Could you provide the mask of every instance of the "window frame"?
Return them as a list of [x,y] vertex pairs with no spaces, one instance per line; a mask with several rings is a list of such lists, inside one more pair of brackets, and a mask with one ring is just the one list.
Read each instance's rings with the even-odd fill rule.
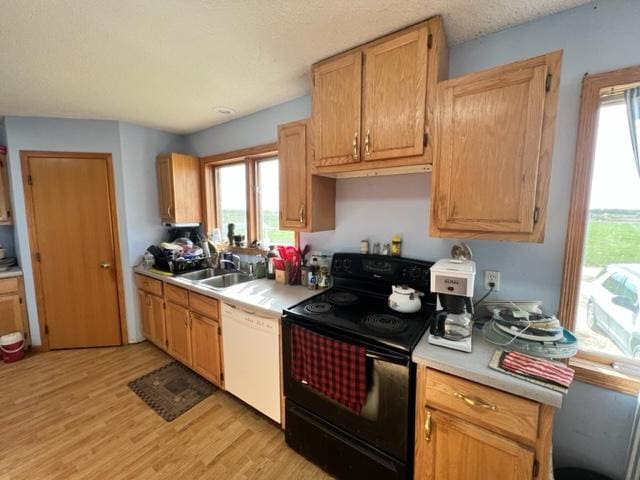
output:
[[[247,246],[251,245],[258,237],[258,226],[259,204],[257,186],[257,167],[259,162],[272,159],[278,157],[278,143],[270,143],[253,147],[207,156],[200,158],[201,167],[204,227],[207,233],[218,225],[218,193],[216,187],[216,168],[236,164],[244,164],[246,169],[247,219]],[[241,253],[262,253],[255,249],[231,246],[230,250]],[[299,233],[295,231],[295,247],[299,247]],[[226,234],[223,226],[219,226],[224,238]]]
[[[640,83],[640,65],[593,75],[587,75],[583,78],[577,140],[568,224],[565,247],[565,256],[559,314],[564,326],[570,330],[574,330],[579,298],[580,280],[584,251],[589,202],[595,153],[599,109],[604,95],[613,95]],[[640,391],[640,375],[631,375],[622,373],[614,367],[625,363],[621,359],[601,353],[581,351],[568,362],[576,370],[576,378],[582,381],[636,396]]]

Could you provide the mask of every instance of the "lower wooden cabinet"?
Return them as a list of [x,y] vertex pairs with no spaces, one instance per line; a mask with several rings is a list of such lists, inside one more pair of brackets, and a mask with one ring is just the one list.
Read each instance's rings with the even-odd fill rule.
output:
[[164,350],[177,360],[186,365],[219,387],[224,388],[224,375],[223,371],[221,329],[219,321],[219,304],[217,300],[140,274],[136,274],[142,333],[149,340]]
[[191,343],[190,313],[187,307],[168,302],[166,310],[167,350],[170,355],[189,366],[192,366]]
[[21,277],[9,277],[11,278],[0,279],[0,336],[17,331],[22,332],[25,337],[27,344],[29,344],[29,334],[24,297],[24,291]]
[[138,289],[137,293],[139,305],[142,331],[144,337],[161,348],[166,350],[165,316],[164,301],[163,297]]
[[523,398],[453,376],[419,366],[417,382],[414,480],[536,480],[549,478],[552,424],[554,409]]
[[222,385],[221,343],[220,338],[221,332],[221,328],[217,320],[203,316],[195,312],[191,312],[191,337],[192,359],[192,368],[209,380],[219,385]]
[[420,467],[420,472],[416,471],[416,479],[469,480],[500,480],[531,479],[534,466],[534,453],[532,449],[521,445],[507,438],[445,413],[427,408],[425,412],[425,425],[422,430],[423,440],[426,445],[424,460]]

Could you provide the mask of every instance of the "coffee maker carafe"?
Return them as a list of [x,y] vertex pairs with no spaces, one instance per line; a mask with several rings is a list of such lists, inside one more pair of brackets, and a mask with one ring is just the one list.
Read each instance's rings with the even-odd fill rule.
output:
[[431,291],[437,295],[437,309],[432,318],[428,341],[432,344],[467,352],[471,352],[472,346],[473,308],[473,296],[475,272],[475,263],[468,259],[441,259],[431,267]]

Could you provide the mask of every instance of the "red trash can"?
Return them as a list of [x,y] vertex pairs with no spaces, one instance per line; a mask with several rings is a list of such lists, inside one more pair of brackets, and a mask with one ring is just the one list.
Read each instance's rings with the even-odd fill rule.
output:
[[24,352],[25,342],[23,334],[20,332],[14,332],[0,337],[0,353],[4,362],[9,363],[16,362],[24,357]]

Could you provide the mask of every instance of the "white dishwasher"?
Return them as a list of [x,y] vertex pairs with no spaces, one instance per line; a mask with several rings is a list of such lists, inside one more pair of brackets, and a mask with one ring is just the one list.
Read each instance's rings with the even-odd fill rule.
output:
[[281,424],[281,388],[280,365],[280,337],[279,318],[261,315],[223,302],[222,307],[222,329],[225,389],[275,421]]

